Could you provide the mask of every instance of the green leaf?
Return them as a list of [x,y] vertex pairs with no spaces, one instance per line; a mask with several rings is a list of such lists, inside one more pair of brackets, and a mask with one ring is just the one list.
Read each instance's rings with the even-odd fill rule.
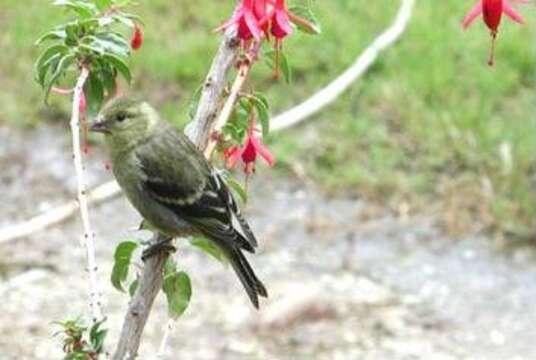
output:
[[79,45],[81,48],[86,49],[95,53],[101,55],[107,54],[120,57],[128,57],[130,53],[130,48],[128,43],[123,39],[121,35],[111,32],[102,32],[95,35],[85,36],[83,43]]
[[290,11],[294,16],[305,20],[305,22],[295,20],[293,23],[297,26],[298,30],[311,35],[319,35],[322,31],[321,26],[318,20],[312,11],[310,6],[302,6],[298,5],[290,8]]
[[263,137],[267,137],[270,129],[269,119],[270,120],[268,105],[267,99],[261,94],[256,93],[250,98],[255,108],[259,119],[261,123]]
[[105,322],[105,319],[102,320],[98,322],[97,322],[91,327],[89,337],[90,335],[90,342],[92,346],[92,348],[96,353],[100,353],[102,351],[105,338],[108,330],[106,329],[100,329],[101,325]]
[[45,94],[44,95],[45,102],[47,104],[50,91],[53,86],[57,80],[74,61],[75,60],[75,56],[71,54],[64,54],[58,62],[54,69],[52,74],[44,81]]
[[135,293],[138,287],[139,283],[139,276],[136,276],[136,278],[130,285],[128,290],[129,294],[131,297],[134,296]]
[[106,9],[112,5],[112,1],[110,0],[95,0],[96,5],[100,11],[106,10]]
[[62,6],[74,11],[83,19],[91,17],[98,14],[98,9],[96,5],[92,3],[80,0],[55,0],[53,4],[57,6]]
[[169,317],[176,318],[182,315],[188,306],[192,295],[191,282],[189,276],[184,272],[177,272],[175,271],[171,272],[164,276],[163,285],[163,290],[166,296],[168,307]]
[[135,23],[131,17],[127,16],[126,17],[124,13],[117,13],[119,14],[115,14],[112,16],[112,20],[116,21],[130,28],[133,28],[135,24]]
[[132,79],[131,73],[129,68],[126,63],[122,59],[118,57],[113,55],[105,54],[102,58],[115,68],[125,79],[128,83],[130,83]]
[[129,241],[124,241],[118,245],[115,251],[114,258],[114,264],[111,276],[111,281],[113,286],[120,291],[124,292],[122,284],[127,278],[131,261],[132,255],[134,251],[138,246],[137,242]]
[[277,55],[275,50],[271,49],[264,51],[264,55],[266,60],[266,64],[272,69],[275,69],[276,61],[276,56],[279,56],[278,63],[279,61],[279,67],[287,83],[291,83],[292,78],[292,74],[288,59],[286,55],[281,48],[280,52],[279,50],[279,55]]
[[223,252],[217,247],[214,243],[207,239],[202,237],[197,237],[190,239],[190,244],[199,250],[207,254],[220,262],[225,265],[227,264],[227,259]]
[[116,92],[116,73],[112,67],[107,63],[103,61],[100,61],[101,66],[100,68],[101,78],[103,82],[103,86],[107,96],[113,96]]
[[44,86],[44,81],[48,70],[54,59],[58,59],[69,50],[65,45],[52,45],[43,51],[35,63],[35,67],[36,79],[41,86]]
[[52,30],[46,33],[39,38],[35,43],[37,46],[41,44],[46,41],[53,40],[61,40],[65,39],[67,35],[65,30],[63,29],[59,29],[55,30]]
[[248,199],[248,195],[245,189],[240,182],[239,182],[235,179],[229,176],[225,180],[227,184],[241,199],[244,203],[247,203]]
[[88,116],[89,120],[93,118],[97,115],[101,108],[104,97],[104,91],[103,84],[100,78],[96,73],[92,71],[89,76],[85,84],[84,88],[84,92],[86,96]]
[[279,62],[280,68],[286,81],[289,85],[292,81],[292,72],[289,63],[288,59],[285,53],[281,50],[279,56]]

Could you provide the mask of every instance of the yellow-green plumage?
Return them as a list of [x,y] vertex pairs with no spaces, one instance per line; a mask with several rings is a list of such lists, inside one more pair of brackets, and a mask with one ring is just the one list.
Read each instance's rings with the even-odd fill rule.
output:
[[267,296],[264,285],[258,280],[241,250],[253,252],[257,242],[249,226],[241,214],[234,199],[223,181],[206,160],[203,155],[187,137],[168,123],[161,120],[158,114],[148,103],[127,97],[119,97],[105,107],[92,127],[93,131],[104,133],[106,145],[110,153],[113,173],[128,199],[146,221],[163,234],[174,237],[202,234],[222,250],[229,260],[246,290],[254,306],[258,308],[258,295]]

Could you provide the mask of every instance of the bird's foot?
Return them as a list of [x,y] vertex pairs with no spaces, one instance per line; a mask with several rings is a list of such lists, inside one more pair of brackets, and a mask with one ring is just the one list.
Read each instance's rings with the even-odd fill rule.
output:
[[162,241],[155,243],[147,248],[142,252],[142,257],[141,257],[144,262],[148,259],[160,253],[164,252],[169,253],[173,253],[177,250],[175,246],[171,243],[171,239],[169,240]]

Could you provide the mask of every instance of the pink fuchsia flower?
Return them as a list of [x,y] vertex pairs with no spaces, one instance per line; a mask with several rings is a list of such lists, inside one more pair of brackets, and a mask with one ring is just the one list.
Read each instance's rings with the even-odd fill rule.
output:
[[254,14],[262,31],[268,36],[270,25],[270,19],[274,11],[274,0],[254,0]]
[[285,0],[276,0],[275,2],[274,9],[271,20],[271,32],[274,37],[279,41],[291,34],[293,30],[290,22],[290,18],[288,9]]
[[266,146],[262,144],[261,140],[254,135],[253,126],[248,129],[248,134],[245,142],[242,147],[237,146],[233,146],[230,148],[225,150],[223,155],[226,161],[226,166],[229,168],[234,168],[240,159],[244,164],[244,172],[248,175],[255,172],[255,163],[259,154],[269,166],[274,166],[275,160],[272,154]]
[[[494,57],[495,41],[503,13],[505,14],[513,20],[519,23],[523,23],[524,19],[510,4],[511,1],[507,0],[479,0],[479,1],[464,18],[462,22],[463,29],[467,29],[474,21],[478,16],[482,15],[484,22],[490,31],[492,41],[488,63],[491,66],[494,62]],[[523,3],[527,3],[527,0],[511,0],[514,2]]]
[[[229,26],[236,25],[238,29],[238,37],[243,41],[247,41],[253,38],[260,41],[262,34],[262,30],[258,19],[255,14],[255,5],[254,0],[243,0],[232,17],[216,30],[222,30],[228,28]],[[263,10],[259,6],[258,11]]]
[[138,50],[142,46],[144,39],[142,28],[137,24],[135,24],[134,27],[134,32],[131,41],[131,48],[134,50]]

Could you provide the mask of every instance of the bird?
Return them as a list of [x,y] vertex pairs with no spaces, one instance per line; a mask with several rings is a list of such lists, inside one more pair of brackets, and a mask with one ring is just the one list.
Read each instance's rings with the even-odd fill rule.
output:
[[103,134],[105,147],[109,153],[112,171],[119,185],[131,204],[140,214],[148,226],[169,239],[175,238],[201,235],[213,243],[225,256],[236,273],[254,307],[259,309],[259,296],[268,297],[267,291],[263,283],[259,280],[242,251],[254,253],[258,243],[248,223],[243,216],[232,194],[219,173],[207,160],[201,151],[189,139],[184,133],[160,117],[156,109],[147,102],[137,97],[122,95],[109,101],[99,113],[90,127],[90,131]]

